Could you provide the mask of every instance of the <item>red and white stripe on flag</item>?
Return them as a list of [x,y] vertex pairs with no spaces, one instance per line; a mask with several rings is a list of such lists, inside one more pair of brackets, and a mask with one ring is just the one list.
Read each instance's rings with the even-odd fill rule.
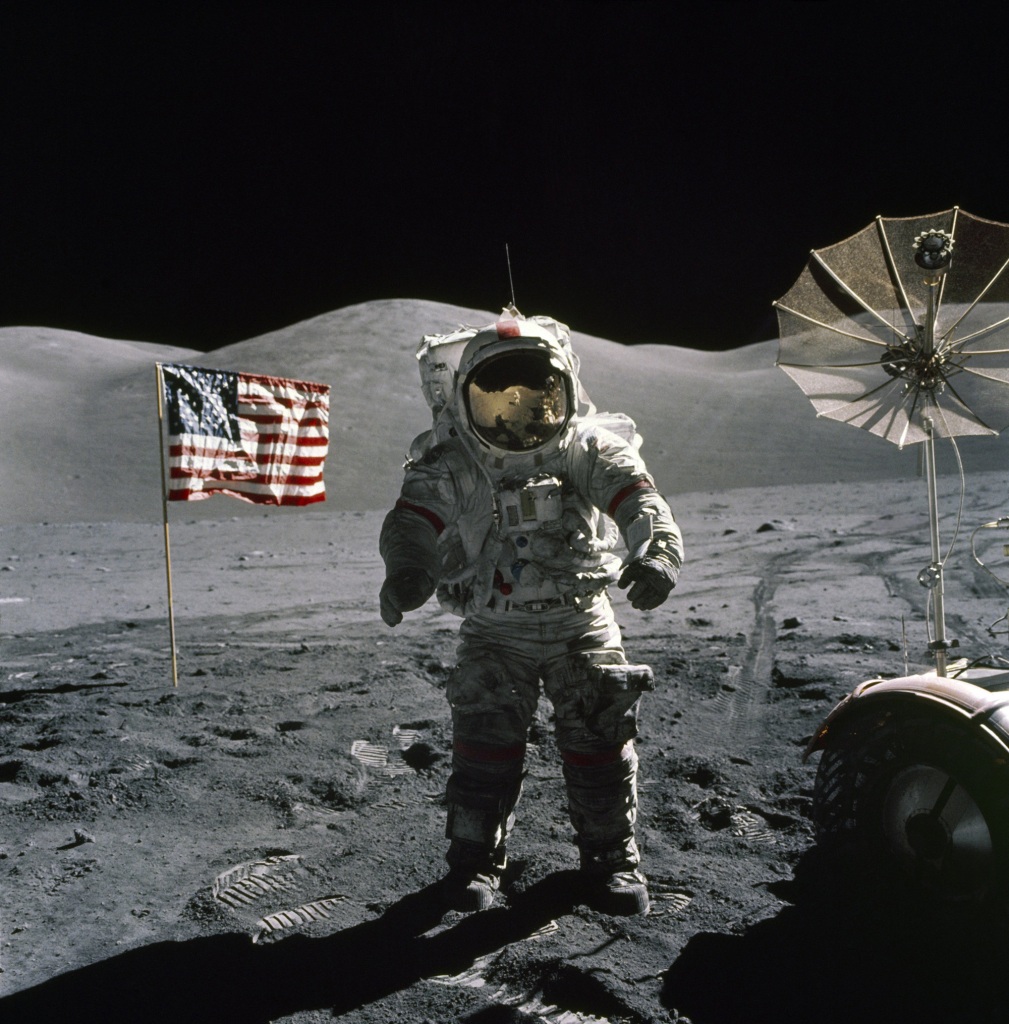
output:
[[328,450],[329,386],[312,382],[164,364],[162,374],[169,424],[169,500],[199,500],[219,493],[259,504],[304,505],[325,500],[323,469]]

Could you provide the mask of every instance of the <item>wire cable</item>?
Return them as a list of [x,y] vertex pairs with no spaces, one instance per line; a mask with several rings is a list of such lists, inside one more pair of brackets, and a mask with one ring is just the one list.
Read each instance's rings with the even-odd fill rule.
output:
[[953,536],[948,547],[946,554],[942,561],[943,566],[950,555],[958,538],[961,525],[966,489],[964,468],[958,445],[954,437],[950,435],[948,439],[952,446],[958,466],[960,486],[960,495]]

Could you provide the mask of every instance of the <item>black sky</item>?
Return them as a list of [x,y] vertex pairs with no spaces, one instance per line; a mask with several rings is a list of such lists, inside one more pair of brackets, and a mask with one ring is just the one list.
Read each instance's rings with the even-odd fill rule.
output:
[[[588,333],[619,340],[727,348],[775,335],[770,303],[788,289],[809,254],[885,216],[916,215],[958,204],[980,216],[1009,222],[1005,173],[1007,93],[998,25],[938,4],[903,5],[886,17],[867,5],[714,3],[689,7],[648,1],[547,3],[359,3],[345,6],[310,3],[173,5],[45,4],[6,6],[0,16],[3,153],[0,165],[0,325],[43,324],[109,336],[211,349],[362,300],[411,296],[495,310],[510,298],[504,246],[510,247],[517,304],[526,313],[547,312]],[[452,325],[422,324],[418,334]]]

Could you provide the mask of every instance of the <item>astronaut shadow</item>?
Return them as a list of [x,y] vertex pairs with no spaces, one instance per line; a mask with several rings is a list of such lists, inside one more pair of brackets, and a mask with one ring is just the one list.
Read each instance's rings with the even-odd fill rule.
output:
[[942,902],[907,885],[856,868],[850,860],[813,848],[800,860],[793,879],[768,887],[791,904],[771,919],[762,920],[737,935],[700,933],[691,938],[666,973],[660,1001],[697,1024],[759,1024],[767,1022],[798,1024],[892,1024],[909,1020],[921,1024],[976,1024],[1009,1020],[1009,1004],[1004,985],[1004,958],[1009,928],[1004,908]]
[[179,1024],[220,1024],[224,1021],[260,1024],[301,1011],[329,1009],[334,1018],[431,977],[463,973],[481,957],[529,937],[560,916],[572,912],[580,897],[575,871],[555,873],[512,895],[507,905],[451,920],[435,885],[407,895],[386,909],[382,916],[320,939],[298,935],[263,945],[253,944],[247,934],[229,934],[155,943],[67,973],[0,999],[0,1019],[7,1024],[33,1024],[66,1016],[77,1022],[112,1024]]

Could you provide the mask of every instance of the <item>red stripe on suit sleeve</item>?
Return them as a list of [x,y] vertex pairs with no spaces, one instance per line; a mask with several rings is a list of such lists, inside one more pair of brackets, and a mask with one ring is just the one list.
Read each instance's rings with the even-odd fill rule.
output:
[[409,511],[420,516],[430,523],[439,535],[445,530],[445,523],[433,512],[421,506],[412,503],[404,499],[399,499],[396,503],[395,508]]
[[617,509],[622,502],[632,493],[644,489],[654,490],[654,487],[649,480],[638,480],[619,491],[612,500],[607,510],[608,514],[614,518]]

